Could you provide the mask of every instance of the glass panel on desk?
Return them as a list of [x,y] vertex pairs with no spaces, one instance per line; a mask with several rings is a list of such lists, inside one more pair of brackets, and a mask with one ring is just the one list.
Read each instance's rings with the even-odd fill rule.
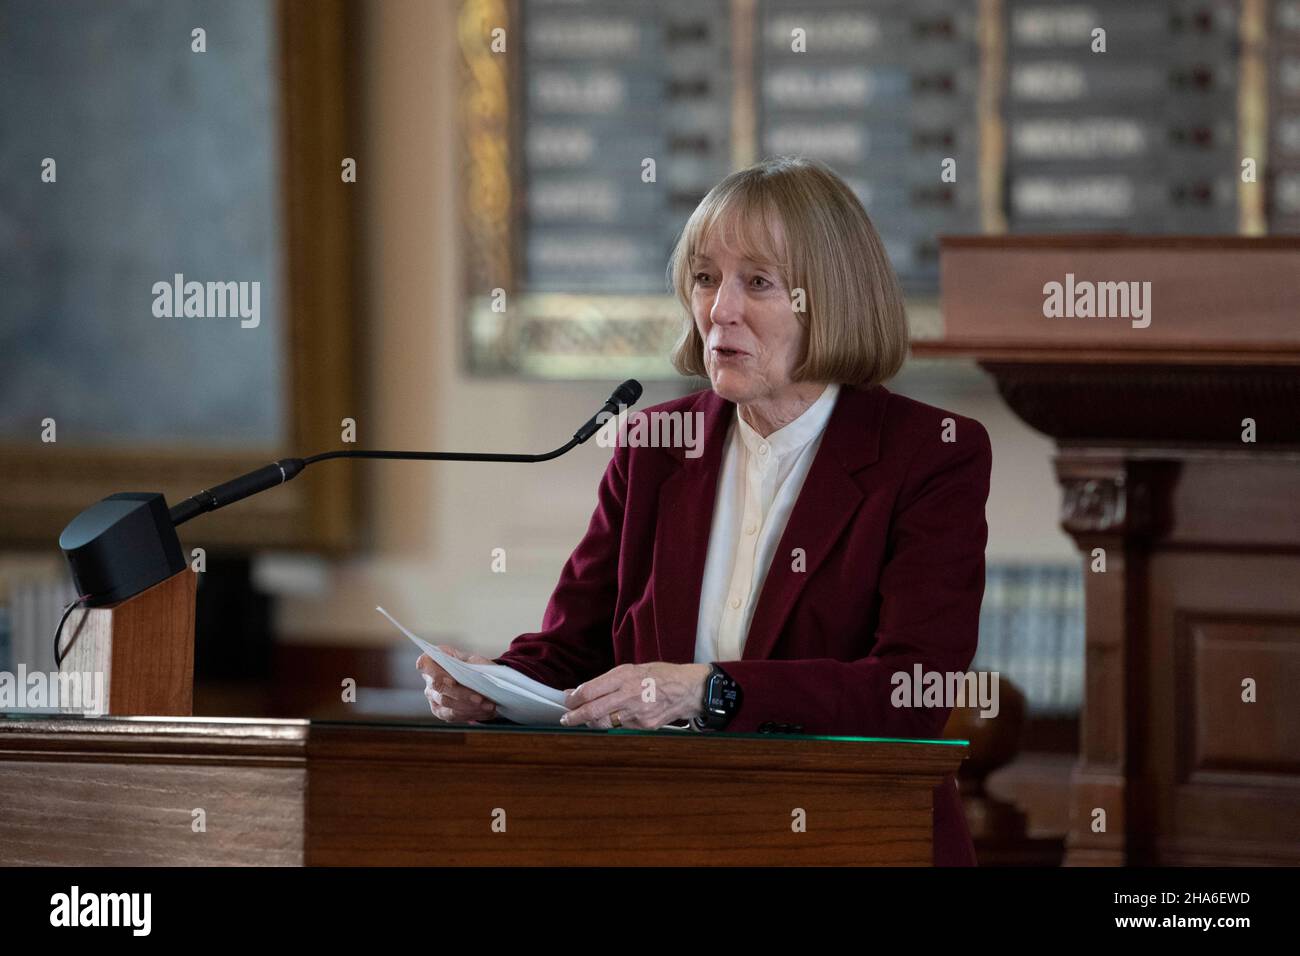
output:
[[962,746],[968,744],[967,740],[763,733],[748,733],[700,734],[670,730],[567,728],[505,724],[445,724],[422,719],[402,720],[306,720],[250,717],[219,717],[203,716],[189,717],[155,716],[121,717],[55,713],[7,709],[0,711],[0,720],[46,724],[62,721],[98,725],[164,722],[197,725],[209,724],[286,725],[306,725],[320,727],[363,727],[369,729],[389,729],[439,733],[452,732],[480,732],[485,733],[518,732],[546,734],[593,734],[627,736],[664,736],[688,739],[705,739],[720,736],[730,739],[754,739],[835,741],[849,743],[933,744],[951,746]]

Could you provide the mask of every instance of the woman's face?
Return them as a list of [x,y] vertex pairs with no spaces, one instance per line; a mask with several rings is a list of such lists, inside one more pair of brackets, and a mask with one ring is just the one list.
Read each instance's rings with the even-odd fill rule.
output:
[[792,297],[774,263],[753,262],[732,253],[711,237],[691,260],[693,281],[691,296],[693,318],[704,345],[703,361],[714,390],[723,398],[741,404],[787,397],[793,386],[791,376],[801,354],[805,333],[792,307]]

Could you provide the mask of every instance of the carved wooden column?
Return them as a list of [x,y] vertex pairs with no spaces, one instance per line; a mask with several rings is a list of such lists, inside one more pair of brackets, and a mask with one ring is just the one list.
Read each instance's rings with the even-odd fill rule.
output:
[[[945,240],[941,259],[944,339],[913,344],[916,355],[973,357],[993,376],[1006,403],[1023,421],[1056,440],[1062,526],[1079,547],[1085,580],[1086,666],[1079,760],[1072,777],[1066,863],[1075,865],[1300,863],[1300,589],[1300,239],[1055,236]],[[1148,325],[1120,318],[1048,318],[1044,288],[1068,274],[1080,282],[1150,282]]]
[[[1148,555],[1168,529],[1168,494],[1180,470],[1177,451],[1169,450],[1170,459],[1139,457],[1137,450],[1074,443],[1062,446],[1054,461],[1061,492],[1060,524],[1078,546],[1085,575],[1085,683],[1079,759],[1072,776],[1067,841],[1067,865],[1122,865],[1130,859],[1129,832],[1147,832],[1152,824],[1145,790],[1128,782],[1138,772],[1143,750],[1139,732],[1152,720],[1146,708],[1147,690],[1152,677],[1146,670],[1145,637],[1148,612],[1145,583],[1149,572]],[[1042,402],[1038,391],[1021,379],[1017,366],[991,363],[984,366],[996,379],[1016,412],[1020,403]],[[1031,414],[1059,438],[1062,423],[1043,422],[1041,408]],[[1109,374],[1104,368],[1093,371],[1098,380]]]
[[[1072,775],[1066,852],[1069,863],[1095,865],[1120,864],[1125,860],[1127,827],[1131,817],[1127,782],[1130,752],[1128,733],[1141,719],[1139,636],[1142,615],[1141,582],[1145,571],[1150,493],[1141,470],[1121,458],[1071,455],[1056,458],[1056,471],[1063,490],[1061,523],[1080,548],[1087,573],[1096,575],[1085,588],[1085,712],[1081,721],[1080,759]],[[1100,814],[1105,814],[1105,830],[1097,830]]]

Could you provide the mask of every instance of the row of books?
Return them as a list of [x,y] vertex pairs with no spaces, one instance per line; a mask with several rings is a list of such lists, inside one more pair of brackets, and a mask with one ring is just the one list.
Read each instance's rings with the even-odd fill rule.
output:
[[981,610],[979,647],[971,669],[995,671],[1012,682],[1026,695],[1028,711],[1033,715],[1058,716],[1077,714],[1082,704],[1084,661],[1083,573],[1077,565],[1048,563],[1018,564],[989,563],[986,574],[986,589]]

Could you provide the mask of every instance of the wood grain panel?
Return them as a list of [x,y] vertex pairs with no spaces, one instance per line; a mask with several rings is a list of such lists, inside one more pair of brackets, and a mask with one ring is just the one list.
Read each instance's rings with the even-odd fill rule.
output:
[[[736,777],[708,770],[586,768],[561,772],[546,767],[441,764],[437,769],[331,761],[311,764],[308,864],[346,864],[364,852],[369,862],[387,865],[829,865],[862,864],[929,865],[931,856],[931,806],[928,792],[843,776],[810,782],[801,774],[770,771]],[[793,813],[800,808],[806,813],[807,832],[792,831]],[[505,832],[492,831],[496,811],[504,811]]]
[[[5,865],[113,866],[242,865],[297,865],[302,863],[304,769],[298,768],[244,768],[219,765],[159,765],[133,760],[101,763],[31,761],[20,764],[0,763],[0,861]],[[204,810],[206,832],[193,832],[195,808]]]
[[[165,865],[297,865],[303,858],[305,767],[302,753],[306,722],[80,719],[0,720],[0,865],[65,865],[140,866]],[[206,832],[194,832],[194,809],[204,809]]]
[[[338,864],[353,860],[363,845],[374,862],[386,864],[659,865],[831,864],[930,865],[933,788],[965,750],[944,745],[655,735],[471,732],[418,733],[315,727],[310,745],[308,864]],[[792,832],[792,811],[800,807],[807,813],[808,832]],[[505,810],[506,833],[492,832],[492,813]]]
[[[1141,759],[1134,769],[1140,774],[1155,824],[1145,836],[1144,858],[1159,864],[1211,857],[1221,864],[1264,862],[1300,864],[1300,770],[1292,757],[1300,710],[1296,705],[1291,661],[1300,645],[1300,594],[1293,585],[1300,577],[1299,554],[1163,551],[1151,556],[1147,631],[1152,668],[1142,688],[1151,716],[1141,732]],[[1240,697],[1242,676],[1255,676],[1260,692],[1257,704],[1243,703]]]
[[[1178,720],[1188,738],[1189,773],[1194,780],[1201,771],[1219,771],[1292,775],[1294,786],[1300,787],[1300,703],[1289,709],[1285,703],[1296,699],[1295,688],[1300,686],[1300,617],[1264,619],[1244,615],[1224,620],[1188,615],[1180,623],[1176,639],[1183,643],[1178,652],[1187,658],[1188,681],[1184,687],[1184,705]],[[1243,702],[1243,679],[1256,682],[1256,702]]]

